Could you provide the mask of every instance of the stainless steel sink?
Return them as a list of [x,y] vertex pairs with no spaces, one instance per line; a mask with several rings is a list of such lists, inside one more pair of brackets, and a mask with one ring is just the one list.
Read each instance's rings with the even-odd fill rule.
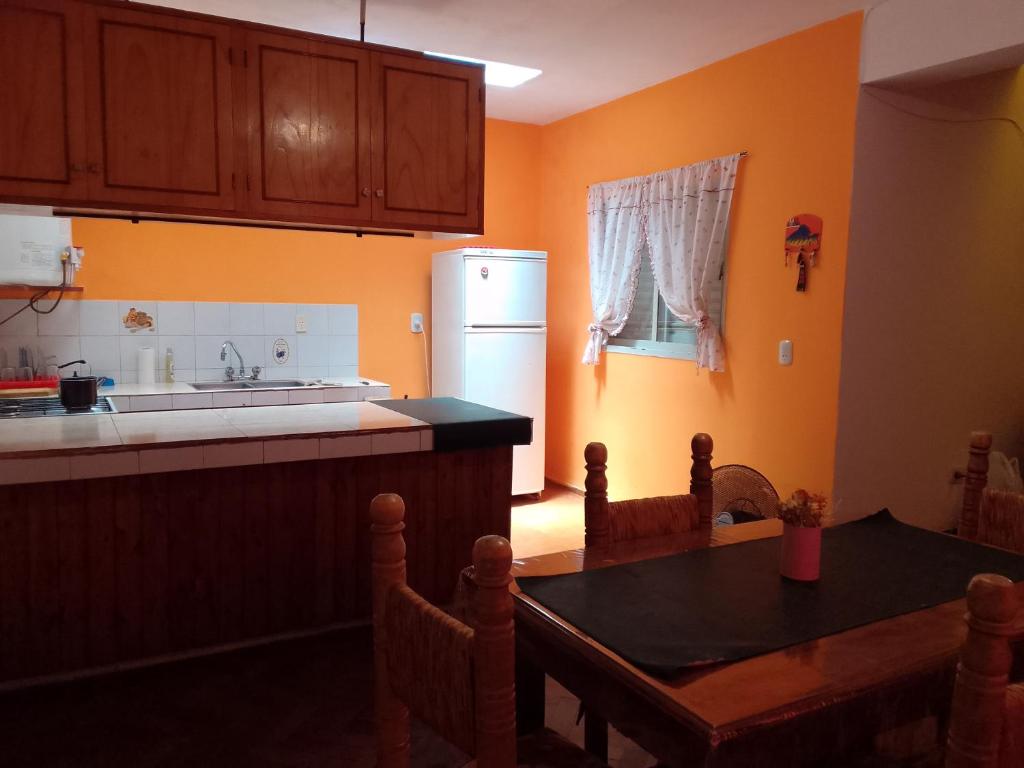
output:
[[198,391],[214,391],[260,389],[285,388],[298,388],[308,386],[306,382],[299,380],[244,380],[240,381],[205,382],[189,384],[192,388]]
[[238,390],[249,389],[248,382],[240,381],[223,381],[219,382],[211,382],[191,383],[189,386],[198,391],[211,391]]

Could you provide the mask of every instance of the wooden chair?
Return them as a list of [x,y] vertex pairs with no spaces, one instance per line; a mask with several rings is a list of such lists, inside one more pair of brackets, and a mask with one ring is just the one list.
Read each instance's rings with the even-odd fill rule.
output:
[[961,537],[1024,553],[1024,494],[995,490],[986,488],[992,437],[990,433],[974,432],[971,437],[962,509],[957,531]]
[[593,442],[586,445],[585,456],[587,473],[585,483],[585,546],[589,547],[629,540],[682,533],[697,529],[711,530],[713,499],[711,457],[713,442],[709,434],[696,433],[691,440],[692,457],[690,494],[608,502],[607,449],[603,443]]
[[946,768],[1019,768],[1024,765],[1024,685],[1008,685],[1012,656],[1009,639],[1019,607],[1014,584],[1003,576],[983,574],[972,578],[967,591],[967,636],[961,651],[953,697],[945,761]]
[[552,731],[545,729],[516,741],[514,676],[515,654],[512,598],[508,590],[512,553],[509,541],[496,535],[479,538],[473,548],[472,628],[422,599],[406,582],[405,542],[403,537],[405,505],[399,495],[384,493],[372,499],[371,508],[375,701],[378,768],[408,768],[410,757],[410,712],[474,759],[477,768],[511,768],[518,765],[552,768],[608,768]]
[[[584,452],[587,473],[585,481],[585,549],[620,542],[683,533],[699,529],[711,532],[713,517],[712,457],[713,441],[707,433],[696,433],[691,440],[692,459],[690,493],[610,502],[607,493],[607,447],[601,442],[590,442]],[[584,739],[587,752],[607,760],[607,721],[587,709],[586,702],[580,702],[580,716],[584,718]]]

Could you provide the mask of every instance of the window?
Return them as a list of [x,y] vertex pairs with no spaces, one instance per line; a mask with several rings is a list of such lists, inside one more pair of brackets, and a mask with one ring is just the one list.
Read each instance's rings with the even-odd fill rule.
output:
[[[694,326],[683,322],[670,312],[660,294],[653,276],[648,249],[645,244],[641,253],[641,267],[639,275],[637,292],[632,311],[622,331],[608,340],[607,351],[613,352],[690,360],[696,359],[696,330]],[[707,312],[722,333],[723,326],[724,264],[722,270],[710,287],[711,298]]]

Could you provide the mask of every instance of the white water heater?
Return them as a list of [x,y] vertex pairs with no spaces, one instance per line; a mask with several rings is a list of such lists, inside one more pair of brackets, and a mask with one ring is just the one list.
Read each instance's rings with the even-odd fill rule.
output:
[[[63,274],[61,259],[62,253],[71,246],[71,223],[69,218],[0,212],[0,284],[12,285],[55,286],[61,285]],[[67,284],[73,283],[73,272],[69,268]]]

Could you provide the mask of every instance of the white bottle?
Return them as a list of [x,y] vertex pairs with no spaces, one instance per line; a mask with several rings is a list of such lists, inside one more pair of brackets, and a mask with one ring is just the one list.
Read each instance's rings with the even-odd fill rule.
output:
[[174,360],[173,349],[167,346],[165,356],[165,383],[174,383],[175,379],[174,366]]

